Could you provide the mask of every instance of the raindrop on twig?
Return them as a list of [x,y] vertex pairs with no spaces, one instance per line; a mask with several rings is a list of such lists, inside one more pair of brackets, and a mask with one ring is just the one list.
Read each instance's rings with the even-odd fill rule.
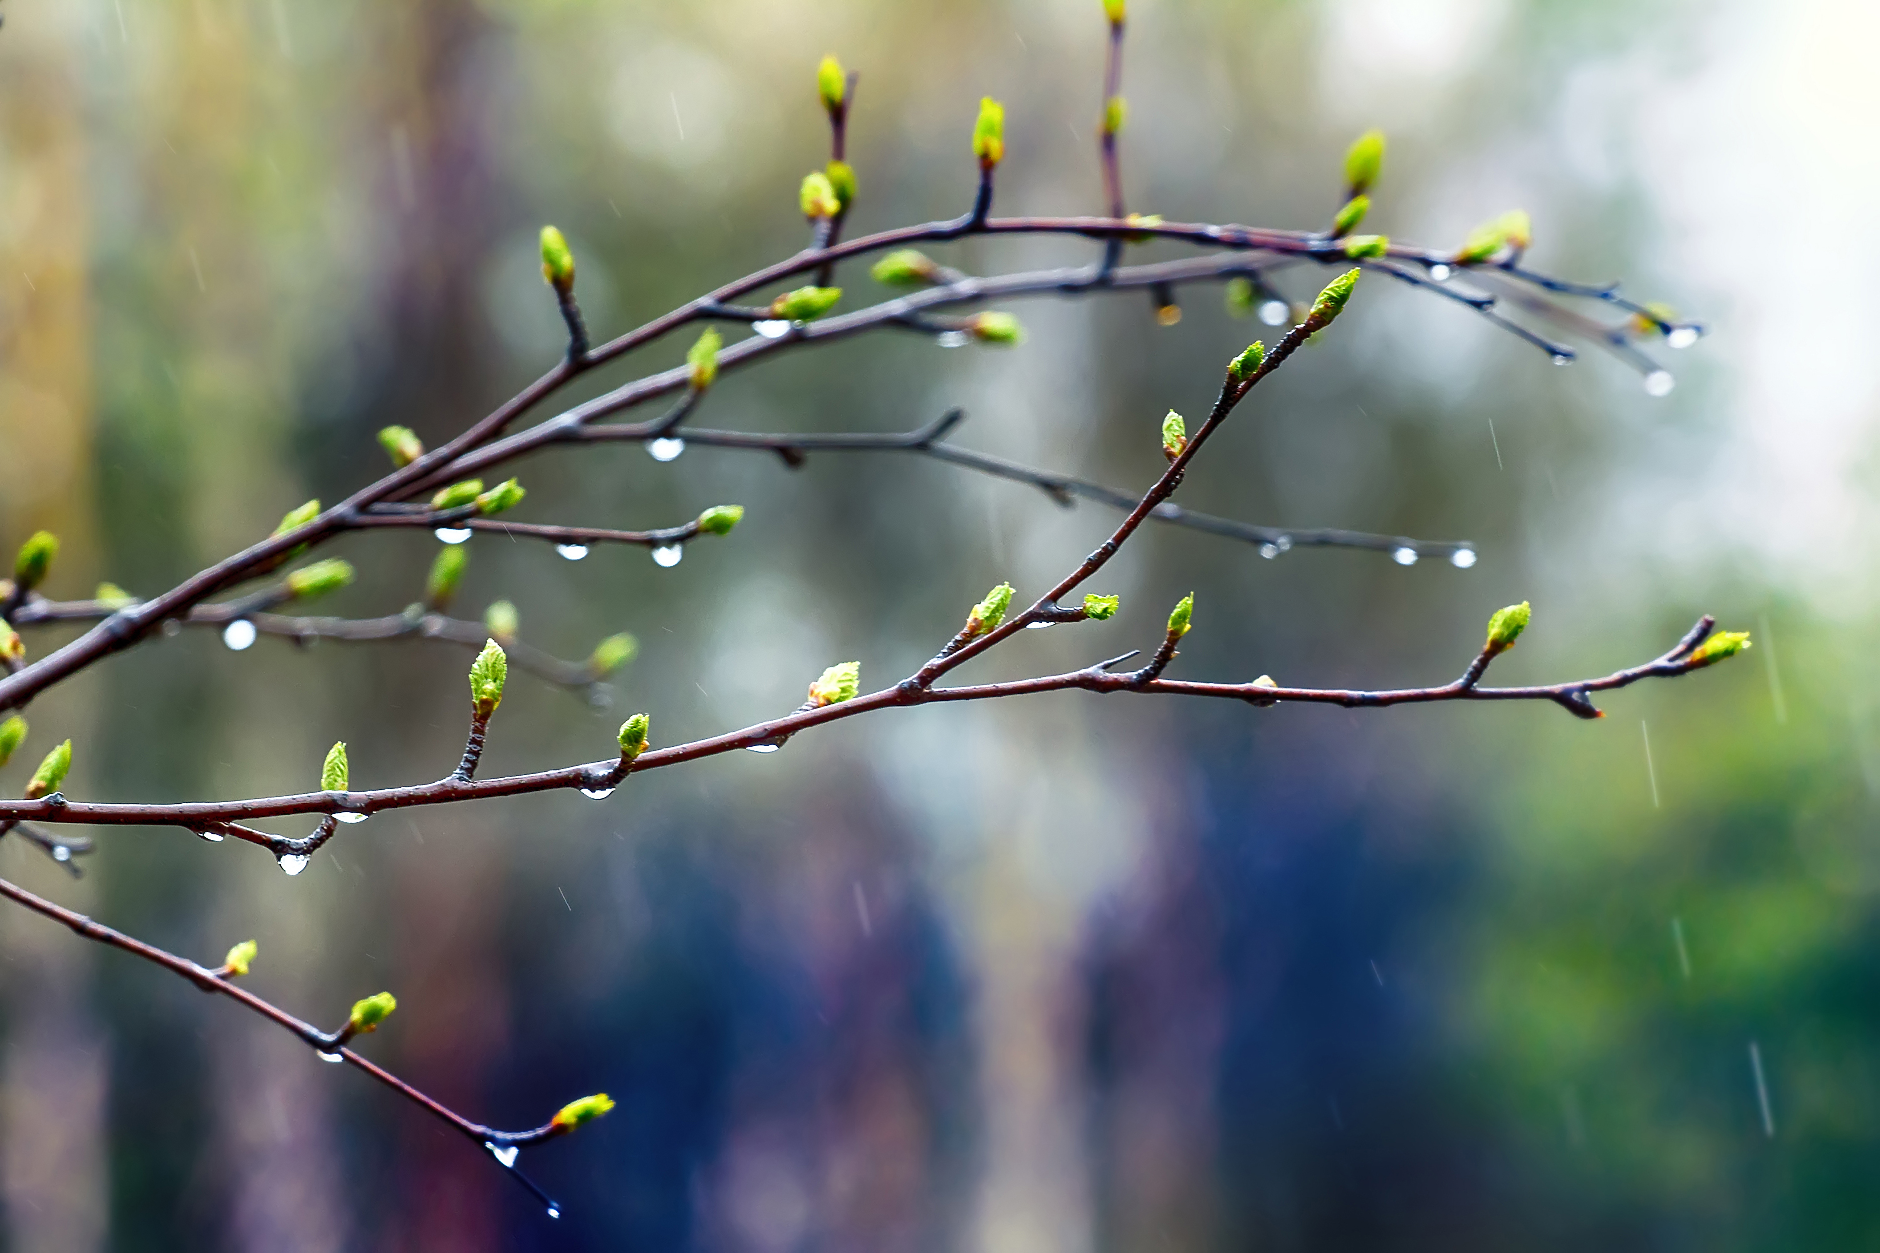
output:
[[232,621],[225,628],[222,635],[223,642],[232,651],[244,651],[255,643],[257,636],[257,629],[251,621],[245,618]]
[[1661,369],[1653,371],[1644,377],[1644,389],[1651,397],[1663,397],[1671,393],[1675,386],[1675,379],[1670,372]]
[[655,563],[662,568],[670,568],[679,564],[683,556],[683,549],[680,545],[673,544],[658,546],[652,549],[651,555]]
[[442,527],[434,529],[434,537],[445,544],[454,545],[461,544],[469,539],[472,533],[469,528],[459,528]]
[[752,328],[755,333],[767,339],[777,339],[788,333],[791,327],[792,323],[787,320],[776,319],[756,321],[752,324]]
[[311,860],[308,854],[289,854],[279,855],[278,861],[284,872],[290,877],[297,876],[306,869]]
[[685,451],[685,443],[682,438],[672,437],[664,437],[651,440],[645,446],[648,453],[656,462],[667,463],[676,459]]
[[587,546],[578,544],[562,544],[556,546],[556,552],[565,559],[572,562],[580,561],[588,555],[589,550]]
[[1399,546],[1392,551],[1391,555],[1393,560],[1398,564],[1406,567],[1416,564],[1419,559],[1419,555],[1415,549],[1407,546]]
[[1291,311],[1289,305],[1283,300],[1273,299],[1264,302],[1260,305],[1257,312],[1259,320],[1265,325],[1277,327],[1285,323],[1290,316]]
[[1453,566],[1462,569],[1467,569],[1472,567],[1477,563],[1478,555],[1474,549],[1464,547],[1456,550],[1452,553],[1450,559]]

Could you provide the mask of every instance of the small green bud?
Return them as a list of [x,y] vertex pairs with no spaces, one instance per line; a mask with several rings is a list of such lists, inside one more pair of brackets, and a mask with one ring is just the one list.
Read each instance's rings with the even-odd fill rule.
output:
[[225,959],[224,968],[230,976],[245,976],[249,974],[252,963],[258,955],[258,943],[253,940],[246,940],[231,947]]
[[1224,289],[1224,303],[1227,313],[1236,318],[1244,318],[1252,314],[1255,307],[1257,291],[1252,281],[1244,276],[1238,276],[1229,280]]
[[1352,259],[1379,258],[1387,255],[1390,243],[1388,235],[1354,235],[1346,239],[1343,244],[1343,250],[1346,256]]
[[46,530],[34,532],[22,546],[17,555],[14,574],[14,579],[20,592],[29,592],[43,582],[59,550],[59,542],[56,536]]
[[23,660],[26,654],[24,641],[13,627],[0,618],[0,661],[9,662],[18,662]]
[[845,161],[831,160],[824,169],[838,205],[845,212],[853,202],[858,192],[858,181],[853,167]]
[[355,1034],[373,1032],[397,1009],[396,998],[389,992],[381,992],[355,1002],[349,1017],[349,1028]]
[[936,263],[916,249],[903,249],[886,254],[871,268],[871,275],[877,282],[891,286],[916,286],[936,284],[941,281],[940,269]]
[[296,530],[310,522],[320,513],[320,502],[315,498],[286,513],[272,535],[277,536]]
[[[1263,674],[1253,681],[1253,686],[1264,688],[1277,688],[1279,684],[1269,675]],[[1278,703],[1277,698],[1254,698],[1252,703],[1264,707],[1270,707]]]
[[474,662],[469,673],[469,683],[477,716],[488,719],[501,704],[507,673],[507,655],[495,639],[489,639]]
[[452,484],[435,493],[430,503],[434,510],[449,510],[473,503],[484,490],[483,482],[479,479],[471,479]]
[[859,690],[859,662],[848,662],[829,667],[808,689],[808,703],[813,707],[822,707],[847,701],[855,697]]
[[571,1131],[613,1110],[616,1104],[605,1093],[588,1096],[569,1103],[556,1113],[551,1121],[552,1126],[563,1131]]
[[650,717],[645,713],[635,713],[620,728],[618,739],[624,761],[632,762],[645,751],[649,743]]
[[105,582],[99,584],[94,594],[94,600],[108,608],[115,610],[139,603],[138,598],[113,583]]
[[498,600],[488,607],[484,616],[484,624],[490,637],[505,643],[513,641],[519,632],[519,616],[516,606],[507,600]]
[[395,466],[400,469],[419,459],[424,453],[424,445],[410,428],[394,425],[379,430],[377,438]]
[[715,328],[707,328],[686,354],[686,360],[691,368],[690,385],[694,391],[703,392],[715,382],[718,370],[718,353],[722,345],[722,337]]
[[967,324],[968,331],[976,339],[983,343],[1003,345],[1016,345],[1022,342],[1024,337],[1023,327],[1015,315],[1006,312],[989,311],[976,314]]
[[542,227],[540,235],[542,270],[545,281],[560,294],[564,296],[571,293],[575,278],[575,262],[565,237],[557,228],[551,225]]
[[1126,0],[1103,0],[1105,13],[1111,25],[1120,26],[1125,22]]
[[1385,137],[1381,130],[1371,129],[1359,136],[1348,149],[1345,160],[1346,184],[1354,196],[1367,192],[1379,175],[1386,148]]
[[1124,97],[1117,95],[1108,98],[1105,105],[1101,132],[1107,137],[1112,137],[1120,133],[1126,123],[1127,117],[1127,104]]
[[846,75],[838,59],[832,54],[824,57],[820,62],[817,73],[818,91],[825,109],[833,113],[842,107],[846,94]]
[[772,318],[794,321],[811,321],[825,314],[839,302],[842,294],[842,288],[806,286],[776,297],[770,308]]
[[1333,279],[1317,296],[1308,315],[1306,324],[1315,330],[1328,325],[1339,316],[1349,299],[1361,272],[1354,268]]
[[1114,595],[1085,594],[1083,606],[1086,617],[1091,620],[1102,621],[1112,618],[1120,607],[1120,596]]
[[1245,381],[1254,377],[1262,367],[1266,356],[1266,351],[1262,341],[1256,341],[1250,345],[1230,363],[1229,372],[1230,377],[1237,381]]
[[1749,632],[1719,631],[1708,637],[1690,656],[1693,667],[1706,666],[1735,655],[1739,652],[1752,646]]
[[1171,408],[1164,419],[1161,428],[1162,450],[1171,461],[1178,457],[1186,450],[1188,442],[1184,418]]
[[354,580],[354,569],[347,561],[339,559],[320,560],[287,575],[286,584],[290,596],[297,598],[310,598],[344,588]]
[[1190,593],[1180,601],[1171,613],[1168,620],[1168,634],[1177,640],[1186,635],[1190,629],[1193,606],[1193,593]]
[[638,645],[636,638],[631,633],[619,633],[605,638],[597,644],[589,659],[590,669],[598,676],[606,676],[632,660],[637,655]]
[[426,588],[427,603],[434,609],[440,611],[446,608],[459,586],[467,565],[468,554],[466,545],[445,545],[440,547],[429,572]]
[[526,496],[526,490],[521,487],[517,479],[511,478],[478,495],[475,500],[479,513],[484,516],[491,516],[505,511],[515,506]]
[[1509,245],[1519,252],[1531,245],[1531,220],[1525,211],[1513,210],[1478,226],[1471,231],[1455,257],[1458,264],[1473,264],[1489,260]]
[[68,738],[47,754],[27,785],[23,795],[26,800],[37,800],[58,790],[69,770],[72,762],[72,743]]
[[1524,210],[1515,209],[1503,214],[1500,220],[1501,226],[1509,243],[1518,250],[1526,250],[1532,244],[1532,229],[1530,215]]
[[1357,195],[1352,198],[1340,209],[1335,217],[1332,232],[1334,237],[1342,237],[1354,231],[1362,222],[1366,216],[1370,207],[1370,198],[1365,195]]
[[347,747],[344,742],[336,742],[325,757],[322,768],[320,790],[346,792],[349,787],[349,765]]
[[981,102],[980,110],[973,132],[973,153],[978,159],[983,169],[990,170],[999,164],[1004,154],[1003,127],[1004,112],[1001,104],[989,97],[984,97]]
[[[1130,225],[1147,228],[1161,226],[1165,220],[1160,214],[1127,213],[1124,220]],[[1126,238],[1131,242],[1140,243],[1147,242],[1154,237],[1149,230],[1129,234]]]
[[1529,624],[1531,617],[1531,607],[1529,602],[1525,601],[1515,605],[1508,606],[1494,613],[1488,624],[1484,651],[1492,656],[1507,651]]
[[995,629],[1003,622],[1014,593],[1013,587],[1007,582],[1003,582],[990,590],[985,598],[970,611],[965,627],[966,633],[972,636],[982,635]]
[[1630,321],[1631,328],[1640,335],[1668,334],[1678,326],[1678,315],[1674,307],[1662,302],[1647,302],[1642,313],[1635,314]]
[[16,714],[0,722],[0,767],[4,767],[26,738],[28,731],[28,725],[22,717]]
[[835,217],[842,209],[829,176],[821,171],[814,171],[804,177],[800,186],[799,203],[803,215],[810,220],[821,220]]
[[702,532],[720,536],[728,534],[741,520],[744,514],[743,505],[721,505],[708,508],[697,517],[697,525]]

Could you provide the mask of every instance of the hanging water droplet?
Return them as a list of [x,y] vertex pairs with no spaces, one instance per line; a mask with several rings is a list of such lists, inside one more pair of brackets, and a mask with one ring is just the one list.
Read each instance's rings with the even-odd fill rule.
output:
[[1278,544],[1271,542],[1265,542],[1260,545],[1259,552],[1262,557],[1268,559],[1273,559],[1280,555],[1283,551]]
[[1451,554],[1450,560],[1455,567],[1462,569],[1472,568],[1478,560],[1478,554],[1471,548],[1460,548]]
[[1554,353],[1551,358],[1553,364],[1560,366],[1572,365],[1576,359],[1572,354],[1564,353]]
[[1407,546],[1400,546],[1393,550],[1391,556],[1396,563],[1406,567],[1416,564],[1419,559],[1419,555],[1414,549]]
[[779,751],[781,745],[774,743],[765,743],[748,746],[748,751],[761,754],[770,754]]
[[1436,264],[1429,267],[1428,274],[1431,280],[1437,282],[1443,282],[1450,278],[1452,273],[1451,267],[1445,264]]
[[935,343],[941,348],[956,348],[964,346],[970,342],[970,337],[966,332],[957,330],[950,330],[939,333],[935,338]]
[[685,450],[685,443],[682,438],[666,437],[649,441],[646,446],[647,453],[655,460],[662,463],[670,462],[678,458]]
[[279,856],[278,861],[281,867],[288,876],[296,876],[306,869],[310,861],[310,856],[303,854],[284,854]]
[[244,651],[255,643],[257,636],[257,631],[253,623],[246,619],[238,619],[229,623],[225,628],[222,636],[224,644],[232,651]]
[[164,636],[173,638],[182,632],[182,624],[180,620],[174,619],[168,619],[162,625],[161,629]]
[[332,1064],[338,1064],[343,1063],[345,1059],[343,1055],[337,1051],[331,1052],[320,1050],[315,1051],[320,1060]]
[[1291,310],[1285,301],[1273,299],[1263,302],[1258,309],[1258,317],[1261,322],[1269,326],[1280,326],[1288,320]]
[[1671,329],[1666,335],[1666,342],[1669,347],[1675,349],[1685,349],[1695,344],[1700,337],[1701,332],[1696,327],[1688,326],[1679,326]]
[[652,557],[656,564],[663,568],[670,568],[679,564],[683,556],[683,548],[678,544],[658,546],[652,549]]
[[598,801],[604,800],[611,796],[616,789],[611,787],[580,788],[582,795],[590,799]]
[[776,319],[757,321],[752,324],[753,331],[766,339],[777,339],[788,333],[792,324],[789,320]]
[[576,544],[562,544],[556,546],[556,551],[560,556],[569,561],[580,561],[588,555],[589,550],[587,546]]
[[199,838],[207,842],[214,843],[223,843],[226,837],[223,833],[210,830],[199,830],[195,832]]
[[547,1215],[552,1219],[559,1219],[561,1212],[556,1205],[552,1204],[547,1207]]
[[1644,389],[1651,397],[1662,397],[1668,395],[1675,387],[1675,380],[1671,372],[1656,369],[1644,378]]
[[1032,630],[1047,629],[1058,624],[1050,621],[1038,621],[1027,624],[1025,630]]
[[366,822],[370,815],[365,813],[349,812],[342,811],[334,814],[335,819],[340,823],[351,825]]
[[437,539],[445,544],[454,545],[460,544],[468,540],[473,532],[468,528],[462,528],[441,527],[435,529],[434,534]]
[[51,855],[55,861],[62,863],[70,862],[72,855],[72,851],[68,846],[61,844],[55,844],[51,850]]
[[500,1146],[491,1141],[486,1141],[484,1146],[498,1162],[508,1169],[513,1167],[519,1155],[519,1146],[512,1145]]

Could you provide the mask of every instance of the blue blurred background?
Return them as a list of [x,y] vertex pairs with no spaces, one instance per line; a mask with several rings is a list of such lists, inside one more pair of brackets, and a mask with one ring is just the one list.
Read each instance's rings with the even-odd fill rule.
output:
[[[1105,572],[1125,609],[1113,623],[1025,635],[973,673],[1036,674],[1150,643],[1174,600],[1198,593],[1179,676],[1386,687],[1452,678],[1495,607],[1531,598],[1536,622],[1496,675],[1553,682],[1648,660],[1708,610],[1758,643],[1730,666],[1613,695],[1597,724],[1546,706],[1275,710],[1078,695],[887,713],[634,781],[600,805],[573,795],[376,817],[289,880],[259,851],[167,830],[104,830],[81,883],[9,840],[0,874],[201,960],[257,938],[256,990],[319,1022],[384,986],[402,1008],[365,1050],[474,1119],[531,1126],[575,1094],[611,1092],[614,1115],[523,1160],[565,1210],[553,1223],[482,1154],[417,1111],[226,1004],[27,914],[0,914],[0,1221],[7,1249],[1305,1250],[1865,1247],[1880,1240],[1880,843],[1875,698],[1876,308],[1870,5],[1523,0],[1133,0],[1123,169],[1131,207],[1175,219],[1315,227],[1335,204],[1343,146],[1369,125],[1391,136],[1375,229],[1442,247],[1511,206],[1534,214],[1538,267],[1664,300],[1711,327],[1661,400],[1610,358],[1563,368],[1449,303],[1368,279],[1346,319],[1250,400],[1184,484],[1184,503],[1248,521],[1475,540],[1473,569],[1151,531]],[[1001,212],[1095,212],[1103,21],[1097,0],[920,5],[794,0],[14,1],[0,44],[0,545],[46,526],[66,543],[48,593],[81,598],[102,578],[150,595],[260,535],[309,495],[334,501],[382,471],[373,431],[395,421],[442,441],[552,364],[562,335],[534,253],[541,222],[569,233],[591,326],[607,337],[803,245],[795,185],[826,153],[813,69],[827,51],[858,72],[856,232],[960,212],[975,180],[966,137],[982,93],[1008,106]],[[623,712],[645,708],[668,745],[788,711],[825,664],[859,657],[867,685],[911,672],[1002,577],[1035,595],[1107,532],[1115,516],[926,460],[691,451],[665,465],[626,445],[528,459],[520,519],[650,528],[737,501],[745,523],[664,570],[631,548],[564,563],[544,546],[477,538],[460,609],[512,598],[529,642],[573,658],[618,629],[642,642],[608,709],[518,676],[497,722],[489,773],[603,757]],[[1259,331],[1195,288],[1169,330],[1140,296],[1022,304],[1029,341],[1009,353],[882,333],[724,376],[698,421],[748,431],[903,430],[962,405],[962,444],[1136,490],[1154,478],[1159,414],[1206,410],[1225,359]],[[328,743],[347,740],[357,787],[436,778],[461,751],[463,652],[424,645],[223,648],[195,631],[113,659],[34,704],[34,742],[76,741],[75,797],[228,798],[308,788]],[[419,596],[432,538],[374,532],[332,546],[361,569],[334,612],[393,613]],[[1087,259],[1087,243],[970,241],[943,258],[979,271]],[[676,336],[581,384],[582,396],[681,359]]]

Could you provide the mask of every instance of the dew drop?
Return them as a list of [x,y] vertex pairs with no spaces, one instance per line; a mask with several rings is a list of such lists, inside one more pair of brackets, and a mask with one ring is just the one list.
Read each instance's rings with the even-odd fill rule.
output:
[[1450,266],[1443,264],[1436,264],[1429,267],[1428,275],[1431,280],[1437,282],[1444,282],[1451,277],[1452,271]]
[[595,788],[584,788],[580,789],[582,795],[592,800],[600,801],[606,799],[612,795],[616,789],[612,787],[599,787]]
[[290,877],[298,875],[305,870],[310,862],[310,856],[303,854],[283,854],[278,859],[280,865],[284,872]]
[[244,651],[255,643],[257,636],[257,631],[253,623],[246,619],[238,619],[229,623],[225,628],[222,636],[224,644],[232,651]]
[[366,822],[370,815],[363,813],[341,811],[334,814],[335,819],[340,823],[351,825]]
[[1259,552],[1262,557],[1270,560],[1280,555],[1284,551],[1277,543],[1267,542],[1260,545]]
[[1047,629],[1056,625],[1058,623],[1047,621],[1039,621],[1028,624],[1025,628],[1027,630],[1036,630]]
[[486,1141],[484,1146],[496,1160],[506,1168],[513,1168],[519,1154],[519,1146],[512,1145],[500,1146],[491,1141]]
[[656,564],[663,568],[670,568],[679,564],[683,556],[683,548],[678,545],[663,545],[652,549],[652,557]]
[[1671,329],[1666,335],[1666,342],[1669,347],[1675,349],[1685,349],[1695,344],[1700,337],[1700,332],[1697,327],[1687,326],[1679,326]]
[[935,343],[942,348],[956,348],[964,346],[970,342],[970,337],[966,332],[957,330],[943,331],[935,337]]
[[1392,551],[1392,558],[1398,565],[1409,566],[1416,564],[1419,559],[1419,554],[1412,548],[1405,546],[1400,546]]
[[62,863],[70,862],[72,855],[72,851],[69,847],[62,844],[52,846],[51,855],[55,861]]
[[199,830],[195,832],[199,838],[207,842],[214,843],[223,843],[226,837],[223,833],[209,830]]
[[461,544],[470,538],[472,531],[468,528],[459,528],[441,527],[435,529],[434,534],[437,539],[445,544],[454,545]]
[[182,632],[182,623],[176,619],[169,619],[164,622],[161,629],[164,636],[173,638]]
[[1560,366],[1564,366],[1573,364],[1575,360],[1574,356],[1567,353],[1554,353],[1551,358],[1553,364]]
[[1280,326],[1288,320],[1291,310],[1285,301],[1274,299],[1263,302],[1258,309],[1259,320],[1267,326]]
[[556,1205],[551,1204],[547,1208],[546,1212],[548,1217],[552,1219],[559,1219],[561,1212]]
[[1465,569],[1473,567],[1479,558],[1475,550],[1468,548],[1460,548],[1451,554],[1451,562],[1456,568]]
[[589,550],[587,546],[576,544],[563,544],[556,546],[556,552],[565,559],[571,561],[580,561],[588,555]]
[[752,324],[752,328],[755,333],[767,339],[778,339],[788,333],[792,325],[791,321],[778,319],[757,321]]
[[686,448],[683,438],[665,437],[649,441],[646,446],[647,453],[655,460],[662,463],[670,462],[678,458]]
[[779,751],[781,745],[773,743],[767,743],[747,746],[748,750],[754,753],[765,754],[770,754]]
[[1651,397],[1664,397],[1672,391],[1675,385],[1675,379],[1670,372],[1663,370],[1654,370],[1644,378],[1644,389]]
[[345,1059],[341,1053],[337,1052],[330,1052],[322,1050],[316,1050],[317,1056],[324,1062],[332,1064],[341,1064]]

